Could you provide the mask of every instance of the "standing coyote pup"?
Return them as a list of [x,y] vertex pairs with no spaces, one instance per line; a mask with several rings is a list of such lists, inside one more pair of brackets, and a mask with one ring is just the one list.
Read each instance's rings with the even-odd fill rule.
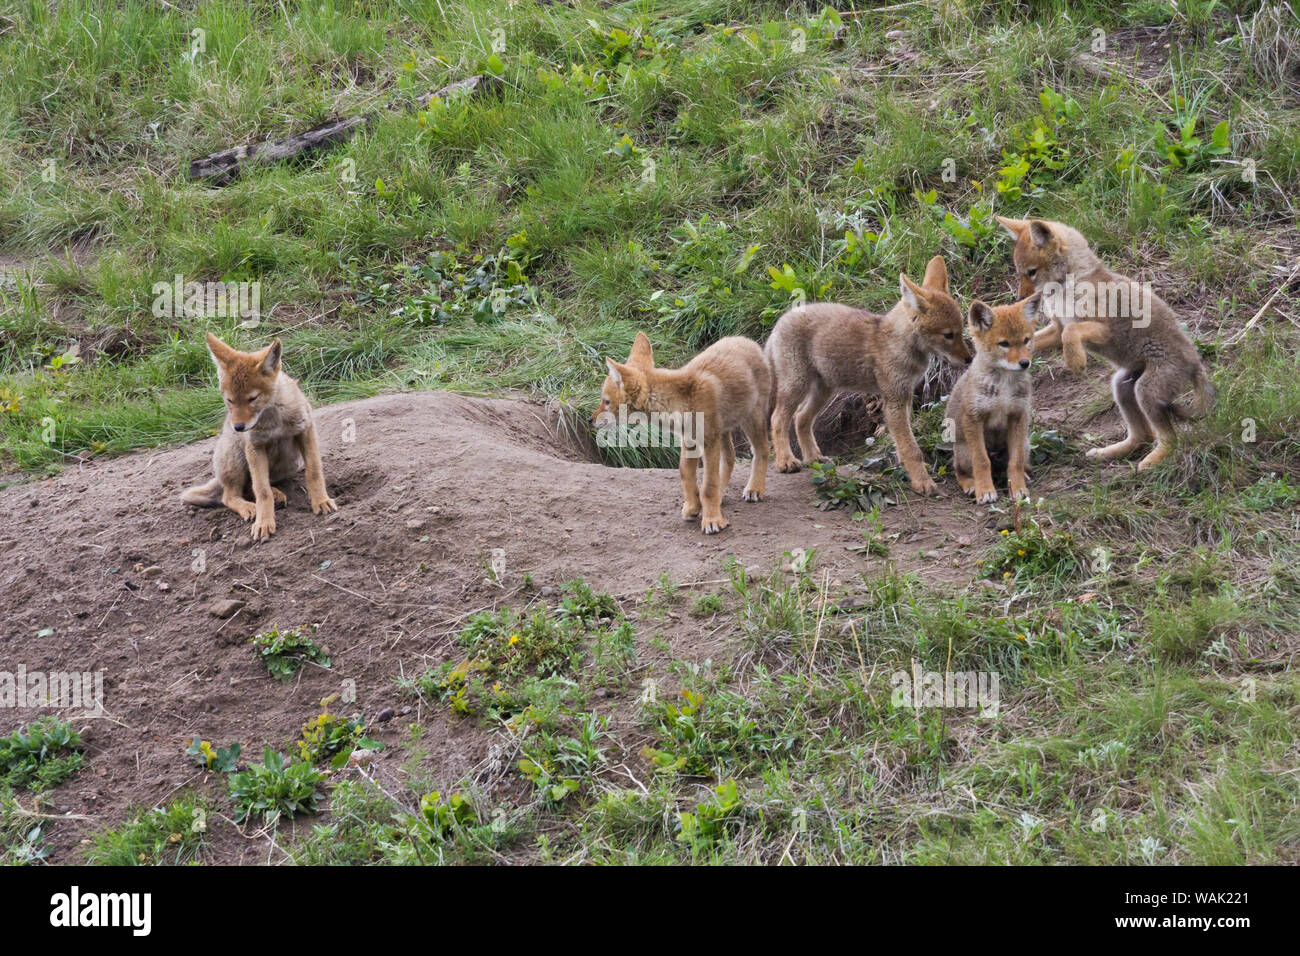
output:
[[924,376],[931,355],[941,355],[959,367],[970,363],[972,357],[964,342],[962,313],[948,291],[948,278],[944,261],[937,255],[929,261],[921,286],[900,274],[901,300],[884,316],[836,303],[815,303],[790,309],[778,320],[764,348],[777,384],[771,427],[777,466],[781,472],[797,472],[801,466],[790,448],[789,431],[792,415],[804,463],[825,460],[813,435],[813,423],[839,389],[882,396],[886,423],[914,491],[931,496],[939,490],[927,473],[923,457],[912,431],[910,417],[914,391]]
[[[272,484],[288,480],[305,464],[307,489],[313,513],[322,514],[338,510],[335,502],[327,494],[309,403],[294,379],[280,372],[281,340],[256,353],[238,352],[208,332],[207,343],[218,372],[219,387],[227,407],[227,415],[213,455],[214,478],[206,484],[190,488],[180,496],[185,503],[206,508],[223,504],[247,520],[254,519],[251,535],[255,541],[269,538],[276,530],[274,506],[287,500],[285,494]],[[250,482],[256,502],[249,502],[243,495]]]
[[1016,240],[1013,256],[1022,297],[1037,289],[1044,292],[1042,311],[1051,323],[1035,333],[1034,348],[1062,347],[1068,370],[1079,374],[1086,366],[1086,349],[1108,361],[1115,369],[1111,390],[1127,425],[1127,438],[1108,447],[1091,449],[1086,455],[1106,461],[1128,455],[1154,439],[1155,447],[1137,466],[1142,471],[1166,458],[1175,436],[1175,418],[1200,418],[1211,408],[1217,393],[1195,347],[1180,328],[1174,311],[1146,286],[1106,269],[1077,230],[1055,221],[998,219]]
[[[743,429],[753,451],[750,476],[741,498],[754,503],[763,498],[768,460],[767,405],[771,388],[771,374],[760,346],[745,337],[730,337],[719,340],[678,370],[655,368],[650,340],[639,332],[626,364],[606,358],[608,373],[602,389],[602,402],[592,421],[617,414],[622,406],[672,422],[682,441],[679,470],[685,501],[681,514],[687,520],[700,516],[703,533],[711,535],[729,526],[721,511],[721,500],[736,461],[732,430]],[[704,460],[703,490],[696,486],[701,446]]]
[[1030,368],[1036,315],[1039,311],[1040,293],[1009,306],[990,307],[978,299],[970,306],[969,321],[976,352],[974,361],[954,386],[947,405],[946,418],[954,424],[954,473],[960,487],[983,505],[998,499],[992,477],[989,449],[1006,450],[1009,493],[1012,500],[1027,496],[1025,468],[1028,450],[1032,397]]

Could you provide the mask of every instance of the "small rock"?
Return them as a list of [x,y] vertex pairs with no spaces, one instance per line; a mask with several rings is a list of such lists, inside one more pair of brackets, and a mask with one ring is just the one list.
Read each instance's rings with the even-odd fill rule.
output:
[[208,612],[213,616],[222,619],[228,619],[246,606],[246,602],[235,599],[224,599],[213,602],[208,608]]
[[405,522],[407,529],[416,530],[423,528],[426,522],[422,519],[411,519]]
[[385,707],[375,715],[374,720],[377,723],[384,723],[391,719],[395,716],[395,710],[391,707]]

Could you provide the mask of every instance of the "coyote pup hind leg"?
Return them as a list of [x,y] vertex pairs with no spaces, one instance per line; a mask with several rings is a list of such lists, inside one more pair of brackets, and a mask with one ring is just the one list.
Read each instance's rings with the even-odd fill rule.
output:
[[749,502],[761,501],[765,493],[766,474],[769,462],[768,440],[766,423],[762,414],[758,414],[743,428],[751,446],[752,458],[750,477],[741,496],[743,500]]

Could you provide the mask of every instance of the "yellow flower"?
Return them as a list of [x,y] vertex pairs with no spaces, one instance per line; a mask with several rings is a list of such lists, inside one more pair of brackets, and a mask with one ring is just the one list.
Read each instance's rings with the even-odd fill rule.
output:
[[1017,553],[1019,557],[1023,557],[1026,555],[1026,551],[1023,549],[1018,549]]
[[1021,641],[1027,641],[1026,635],[1022,634],[1018,634],[1017,639]]
[[1004,580],[1005,578],[1009,578],[1012,577],[1011,572],[1004,572],[1004,576],[1003,574]]
[[1000,533],[1005,536],[1009,534],[1009,530],[1007,529],[1002,529]]
[[519,634],[512,634],[508,641],[509,646],[513,646],[519,643],[520,639]]

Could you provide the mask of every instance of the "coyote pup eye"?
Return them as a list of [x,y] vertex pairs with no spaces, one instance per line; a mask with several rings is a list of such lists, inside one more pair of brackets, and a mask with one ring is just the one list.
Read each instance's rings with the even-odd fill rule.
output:
[[1035,277],[1037,270],[1036,268],[1029,268],[1026,272],[1027,277],[1031,279]]
[[1009,342],[1004,340],[998,343],[999,347],[1005,348],[1009,347]]
[[954,337],[954,333],[950,332],[943,333],[946,340],[952,340]]

